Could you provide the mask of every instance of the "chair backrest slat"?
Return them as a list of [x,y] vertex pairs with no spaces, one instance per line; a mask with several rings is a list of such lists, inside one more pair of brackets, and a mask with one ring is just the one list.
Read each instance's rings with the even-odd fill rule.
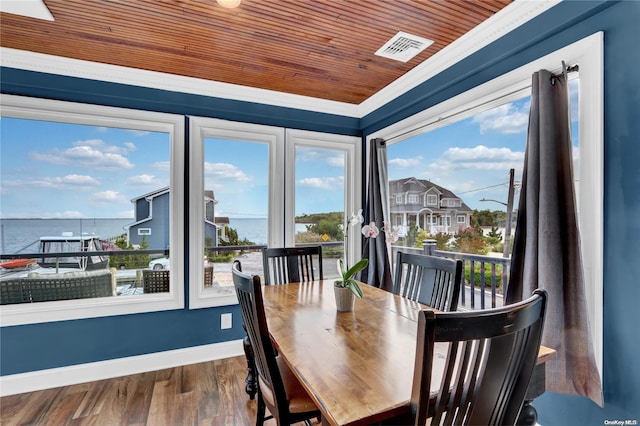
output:
[[399,295],[432,307],[441,311],[456,311],[462,284],[462,261],[419,254],[408,253],[400,251],[397,255],[393,292]]
[[322,246],[303,246],[301,247],[271,248],[263,249],[263,266],[265,281],[265,285],[281,284],[295,282],[304,282],[313,281],[317,279],[323,279]]

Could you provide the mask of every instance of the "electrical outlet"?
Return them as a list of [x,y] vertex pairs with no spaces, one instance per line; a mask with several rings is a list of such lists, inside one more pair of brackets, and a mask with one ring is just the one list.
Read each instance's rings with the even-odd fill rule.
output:
[[228,329],[232,328],[232,314],[230,313],[223,313],[225,314],[221,314],[221,329]]

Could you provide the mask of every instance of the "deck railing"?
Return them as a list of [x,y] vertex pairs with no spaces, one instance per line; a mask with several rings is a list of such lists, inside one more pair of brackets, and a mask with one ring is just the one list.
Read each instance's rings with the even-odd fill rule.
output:
[[402,251],[454,259],[463,261],[463,290],[460,295],[459,308],[464,309],[482,309],[503,306],[503,297],[508,283],[511,258],[505,258],[446,251],[436,250],[436,240],[423,240],[423,249],[411,247],[392,246],[392,261],[395,262],[397,252]]

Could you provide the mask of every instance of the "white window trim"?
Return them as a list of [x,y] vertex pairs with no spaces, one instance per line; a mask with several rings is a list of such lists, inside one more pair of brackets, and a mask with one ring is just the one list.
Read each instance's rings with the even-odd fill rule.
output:
[[[0,95],[3,116],[26,119],[42,120],[137,130],[144,130],[168,133],[171,139],[171,168],[170,187],[179,189],[171,192],[171,204],[170,247],[184,247],[184,239],[182,231],[184,222],[183,210],[184,200],[183,192],[184,182],[184,116],[68,102],[8,95]],[[183,256],[173,255],[170,279],[173,284],[170,292],[131,296],[44,302],[15,305],[4,305],[0,312],[0,325],[4,326],[99,317],[177,309],[184,307],[184,288],[180,284],[184,275]]]
[[603,42],[604,32],[597,32],[495,79],[424,111],[367,136],[367,139],[382,138],[389,141],[396,137],[406,139],[449,124],[476,113],[508,101],[507,94],[514,100],[520,98],[530,91],[531,74],[543,68],[556,73],[560,73],[562,60],[568,65],[579,64],[580,92],[579,100],[580,122],[579,126],[580,142],[580,182],[578,196],[583,260],[588,314],[594,342],[595,360],[602,376],[603,340],[603,184],[604,167],[603,146],[604,133],[603,120],[603,76],[604,70]]
[[466,223],[466,216],[462,215],[457,215],[457,223]]
[[[330,149],[343,151],[345,155],[344,198],[345,214],[348,218],[353,212],[357,212],[361,205],[361,157],[361,139],[357,137],[291,129],[286,129],[285,174],[285,199],[291,201],[286,204],[285,223],[289,225],[285,230],[285,238],[284,242],[286,246],[293,246],[295,242],[295,152],[296,146],[313,147],[321,149]],[[360,238],[356,238],[360,230],[356,225],[349,228],[350,232],[349,239],[355,244],[349,244],[349,263],[353,264],[356,258],[356,253],[360,253]]]
[[281,245],[284,224],[282,220],[284,203],[280,171],[284,169],[284,128],[199,117],[189,117],[190,125],[190,148],[189,157],[190,169],[189,202],[190,208],[189,227],[190,231],[189,248],[190,257],[189,268],[189,308],[193,309],[238,304],[237,298],[233,287],[220,287],[204,288],[204,271],[202,265],[202,254],[204,247],[204,140],[209,137],[268,144],[269,196],[268,217],[269,236],[268,245]]
[[[437,206],[438,204],[438,196],[436,195],[427,194],[427,205],[433,206]],[[432,200],[431,202],[428,200]]]
[[410,194],[409,197],[409,203],[418,203],[419,201],[419,196],[416,194]]

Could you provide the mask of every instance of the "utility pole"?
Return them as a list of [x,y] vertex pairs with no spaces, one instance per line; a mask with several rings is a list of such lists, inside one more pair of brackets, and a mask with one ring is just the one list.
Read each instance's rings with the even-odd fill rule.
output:
[[514,189],[514,171],[513,167],[510,171],[509,185],[508,192],[508,199],[507,203],[500,201],[492,199],[486,199],[484,198],[478,201],[484,202],[489,201],[496,202],[503,205],[507,207],[505,228],[504,235],[504,241],[503,258],[509,258],[509,253],[511,233],[514,196],[515,187]]
[[510,240],[511,235],[512,219],[513,206],[514,196],[514,171],[513,167],[510,171],[507,207],[506,219],[504,244],[503,257],[506,258],[510,257],[509,250],[511,244]]

